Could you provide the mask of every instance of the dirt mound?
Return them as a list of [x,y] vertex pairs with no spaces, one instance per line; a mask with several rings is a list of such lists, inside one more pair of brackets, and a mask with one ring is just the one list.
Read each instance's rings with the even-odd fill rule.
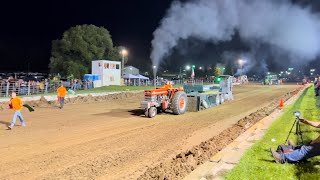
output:
[[[160,179],[158,180],[171,179],[183,179],[187,175],[193,171],[196,167],[202,164],[215,154],[221,150],[229,144],[240,135],[253,125],[259,121],[273,112],[279,105],[279,100],[275,100],[266,107],[261,109],[251,114],[238,121],[238,123],[229,128],[225,130],[220,134],[214,137],[207,141],[203,142],[199,145],[194,147],[190,150],[176,155],[173,159],[163,162],[159,164],[155,167],[151,167],[147,169],[145,173],[138,178],[139,180]],[[283,97],[285,101],[294,95],[294,91],[290,93],[288,93]]]
[[90,95],[86,96],[80,96],[73,98],[69,98],[65,100],[66,104],[71,103],[71,104],[84,103],[101,102],[107,101],[110,100],[126,100],[129,98],[143,98],[143,93],[116,93],[118,94],[113,94],[102,96],[94,96]]
[[[126,100],[129,98],[143,98],[143,93],[135,93],[127,92],[125,93],[120,93],[107,95],[101,96],[94,96],[90,95],[84,96],[79,96],[72,98],[66,98],[65,101],[66,104],[90,103],[97,102],[102,102],[110,100]],[[31,106],[36,108],[38,107],[43,108],[48,107],[52,107],[56,105],[58,103],[55,101],[47,101],[44,96],[41,96],[40,100],[36,101],[29,101],[23,102]],[[2,102],[4,103],[0,103],[0,111],[7,109],[8,109],[8,102]]]

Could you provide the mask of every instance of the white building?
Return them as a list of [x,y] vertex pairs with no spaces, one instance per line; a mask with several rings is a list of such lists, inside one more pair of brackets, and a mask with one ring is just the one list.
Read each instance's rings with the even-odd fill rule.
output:
[[99,76],[99,80],[101,80],[101,85],[103,86],[116,85],[120,85],[121,83],[121,62],[116,61],[100,60],[94,60],[96,61],[92,61],[92,73],[93,75],[97,75]]
[[138,75],[139,73],[139,69],[136,68],[132,66],[127,66],[123,68],[125,69],[124,70],[123,74],[129,74]]

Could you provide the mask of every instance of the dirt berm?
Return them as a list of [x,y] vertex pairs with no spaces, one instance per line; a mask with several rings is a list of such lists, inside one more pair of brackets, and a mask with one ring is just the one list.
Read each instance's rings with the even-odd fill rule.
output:
[[[98,96],[86,95],[88,96],[79,96],[71,98],[66,98],[65,100],[65,104],[79,104],[84,103],[103,102],[108,102],[108,100],[126,100],[129,98],[140,98],[142,99],[144,95],[142,92],[127,92],[123,93],[117,93],[108,95]],[[36,101],[28,101],[24,102],[24,103],[36,108],[41,107],[39,108],[50,107],[57,107],[59,102],[55,101],[47,101],[44,96],[41,96],[40,100]],[[7,109],[8,109],[8,103],[4,102],[6,103],[0,103],[0,109],[1,111]]]

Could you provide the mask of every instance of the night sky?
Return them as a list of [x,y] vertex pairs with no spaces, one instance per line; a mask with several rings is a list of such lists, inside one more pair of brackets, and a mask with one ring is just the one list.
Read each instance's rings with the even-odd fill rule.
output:
[[[0,40],[0,71],[26,71],[29,63],[31,71],[46,72],[48,69],[52,40],[60,39],[64,31],[73,26],[84,24],[93,24],[97,26],[102,26],[108,29],[111,33],[114,45],[118,46],[120,45],[129,48],[129,64],[142,68],[150,65],[150,61],[149,57],[151,48],[152,33],[157,27],[160,21],[173,0],[135,0],[82,1],[69,0],[64,2],[60,0],[35,2],[29,1],[13,1],[2,3],[0,14],[1,19]],[[224,47],[240,49],[247,48],[237,41],[232,42],[232,44],[222,45],[220,49]],[[318,0],[294,0],[295,2],[299,1],[305,4],[319,4]],[[206,48],[202,48],[203,52],[207,52]],[[218,49],[216,45],[212,48]],[[216,56],[220,51],[214,53]],[[209,49],[213,46],[209,44]]]
[[0,39],[0,56],[1,60],[0,67],[0,71],[12,71],[27,70],[29,62],[30,70],[35,71],[47,71],[50,56],[51,46],[51,40],[60,39],[64,31],[73,26],[84,24],[92,24],[105,27],[110,31],[113,41],[116,46],[121,45],[126,47],[130,50],[129,63],[134,65],[138,65],[145,61],[149,62],[149,56],[151,47],[152,33],[156,28],[172,1],[168,0],[154,1],[149,0],[131,1],[133,0],[123,1],[114,0],[102,1],[78,1],[72,0],[64,1],[56,0],[54,1],[43,1],[39,2],[25,1],[8,1],[2,7],[0,13],[1,20]]

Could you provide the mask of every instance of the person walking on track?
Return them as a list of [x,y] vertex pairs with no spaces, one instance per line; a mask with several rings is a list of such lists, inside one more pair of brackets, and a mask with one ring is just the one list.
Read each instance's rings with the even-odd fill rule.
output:
[[25,126],[25,122],[22,116],[21,111],[21,110],[23,106],[23,101],[18,96],[17,97],[15,92],[12,92],[11,96],[10,105],[9,103],[10,108],[11,108],[15,111],[14,116],[12,122],[10,126],[8,126],[9,131],[10,130],[14,127],[17,117],[19,117],[21,124],[21,126]]
[[64,106],[64,102],[67,91],[65,87],[64,87],[62,83],[61,83],[60,87],[57,89],[58,97],[58,98],[60,102],[60,108],[61,110]]

